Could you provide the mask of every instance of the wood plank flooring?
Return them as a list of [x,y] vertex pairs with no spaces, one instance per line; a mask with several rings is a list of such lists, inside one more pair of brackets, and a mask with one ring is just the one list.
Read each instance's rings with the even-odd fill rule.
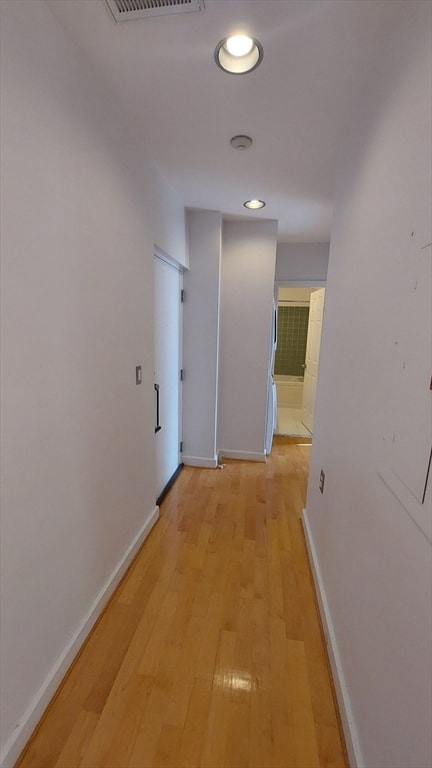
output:
[[21,768],[338,768],[347,767],[299,516],[304,505],[310,447],[301,439],[277,438],[267,463],[227,461],[223,470],[185,468],[161,505],[161,517],[71,669],[17,765]]

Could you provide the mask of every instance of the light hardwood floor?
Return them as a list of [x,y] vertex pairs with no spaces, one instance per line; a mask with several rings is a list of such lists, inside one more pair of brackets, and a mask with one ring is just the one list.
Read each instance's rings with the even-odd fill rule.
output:
[[19,768],[309,768],[342,768],[346,763],[300,521],[304,501],[310,448],[304,441],[277,437],[269,460],[265,464],[231,461],[219,470],[184,468],[162,505],[160,518],[76,661],[19,762]]

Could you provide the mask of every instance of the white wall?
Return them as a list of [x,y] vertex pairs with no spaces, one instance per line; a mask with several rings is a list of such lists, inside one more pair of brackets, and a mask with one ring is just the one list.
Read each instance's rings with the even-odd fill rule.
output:
[[189,262],[190,270],[184,273],[185,299],[183,321],[184,334],[183,351],[183,366],[185,370],[185,380],[183,384],[183,462],[190,465],[215,467],[217,463],[217,428],[219,332],[220,274],[222,221],[221,212],[200,210],[187,212],[187,223]]
[[[393,26],[388,29],[382,53],[382,68],[377,70],[361,105],[341,160],[331,244],[314,436],[306,518],[322,595],[327,602],[327,632],[334,637],[330,648],[340,666],[338,684],[345,686],[344,717],[352,715],[349,743],[353,764],[384,768],[424,768],[431,765],[431,543],[409,514],[418,515],[417,523],[431,513],[413,500],[405,508],[395,496],[378,474],[392,469],[393,440],[403,446],[406,466],[426,466],[425,445],[430,445],[431,297],[431,175],[431,4],[415,1],[393,5]],[[415,438],[405,445],[404,432],[410,430],[411,403],[422,406]],[[411,375],[411,392],[400,409],[395,406],[405,375]],[[318,492],[319,469],[326,472],[324,495]]]
[[275,279],[277,283],[286,281],[295,282],[326,281],[327,273],[329,253],[329,243],[279,243],[277,247]]
[[277,233],[277,221],[249,221],[245,222],[225,221],[223,225],[222,248],[220,352],[219,407],[219,450],[223,455],[240,456],[246,455],[257,460],[264,460],[264,452],[269,354],[270,347]]
[[[6,766],[11,765],[66,664],[96,603],[134,539],[144,533],[155,512],[153,394],[153,243],[184,263],[184,212],[131,139],[104,86],[84,65],[43,1],[14,2],[2,1],[2,293],[2,505],[1,738]],[[143,385],[135,386],[135,364],[143,364]]]

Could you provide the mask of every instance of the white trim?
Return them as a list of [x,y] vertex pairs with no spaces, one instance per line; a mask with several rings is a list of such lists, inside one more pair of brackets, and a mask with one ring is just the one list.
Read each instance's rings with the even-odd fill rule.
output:
[[80,649],[88,636],[120,581],[159,517],[159,508],[155,507],[152,511],[100,591],[80,625],[73,635],[36,694],[33,700],[16,727],[14,732],[5,744],[0,762],[0,768],[12,768],[27,743]]
[[349,761],[351,768],[364,768],[365,763],[363,759],[348,692],[336,639],[335,633],[319,564],[306,509],[303,509],[302,520],[318,603],[326,641],[329,660],[336,692]]
[[220,461],[224,458],[239,460],[243,460],[261,462],[266,462],[266,456],[265,452],[260,453],[256,452],[248,452],[228,450],[221,449],[219,452],[219,459]]
[[182,274],[184,270],[184,268],[182,264],[165,252],[157,246],[155,244],[154,249],[154,256],[172,268],[176,271]]
[[205,458],[190,456],[186,456],[182,455],[181,460],[185,466],[189,466],[203,468],[213,468],[211,469],[217,468],[218,462],[216,457],[212,458]]

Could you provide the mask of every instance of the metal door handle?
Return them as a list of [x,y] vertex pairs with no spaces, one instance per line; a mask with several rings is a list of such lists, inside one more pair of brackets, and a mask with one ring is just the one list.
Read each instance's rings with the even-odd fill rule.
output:
[[161,430],[160,419],[160,389],[159,385],[155,383],[154,385],[154,389],[156,393],[156,420],[155,433],[156,433]]

